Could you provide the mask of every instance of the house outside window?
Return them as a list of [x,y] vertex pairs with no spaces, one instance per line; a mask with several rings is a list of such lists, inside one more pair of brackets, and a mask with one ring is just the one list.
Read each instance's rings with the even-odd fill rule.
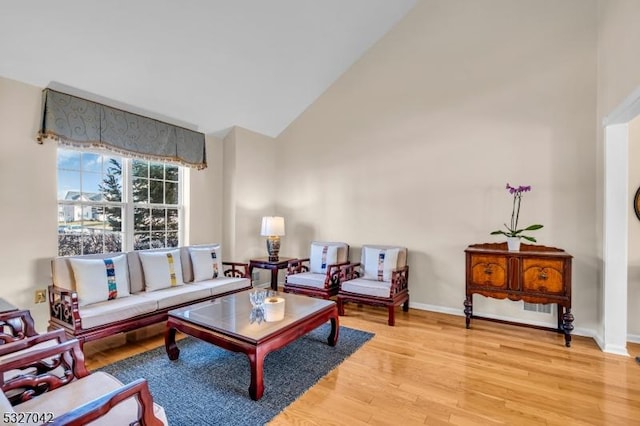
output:
[[173,164],[126,158],[99,152],[58,148],[57,174],[58,202],[58,252],[60,256],[115,252],[164,247],[177,247],[181,240],[182,197],[181,178],[183,172],[179,166]]

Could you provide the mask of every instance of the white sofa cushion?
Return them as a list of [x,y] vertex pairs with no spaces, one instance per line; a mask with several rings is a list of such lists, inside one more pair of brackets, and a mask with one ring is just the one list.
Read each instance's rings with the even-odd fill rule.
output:
[[218,277],[218,278],[204,281],[193,284],[188,284],[208,289],[213,297],[214,296],[231,291],[240,290],[245,288],[247,289],[251,287],[251,283],[249,279],[245,278]]
[[[55,418],[122,386],[119,380],[107,373],[98,371],[54,390],[43,394],[12,408],[17,412],[53,413]],[[132,423],[137,417],[138,405],[135,398],[130,398],[117,405],[106,414],[90,424],[92,426],[103,426],[124,425]],[[163,408],[154,403],[154,413],[166,426],[168,422]],[[41,424],[39,423],[26,423],[30,424]]]
[[159,309],[169,308],[175,306],[199,299],[203,299],[211,296],[211,291],[206,287],[202,287],[196,284],[190,284],[171,288],[161,289],[156,291],[139,293],[139,296],[149,300],[154,300],[157,304]]
[[397,248],[391,249],[384,249],[369,247],[364,247],[364,265],[364,278],[369,280],[384,281],[391,281],[392,270],[396,269],[399,251]]
[[341,291],[377,297],[381,297],[386,298],[390,297],[391,281],[379,281],[360,278],[344,281],[341,285]]
[[312,243],[310,251],[310,272],[321,274],[326,273],[327,266],[333,264],[337,263],[338,246],[334,245],[325,245],[316,243]]
[[127,296],[129,295],[129,280],[126,255],[119,255],[113,257],[101,259],[91,259],[69,258],[74,275],[79,305],[81,306]]
[[183,285],[182,268],[179,249],[157,252],[145,252],[141,251],[138,253],[142,264],[146,291],[153,291],[165,288]]
[[207,247],[190,247],[189,249],[193,270],[194,278],[194,282],[202,281],[216,278],[224,275],[223,270],[221,256],[221,250],[219,245],[215,246]]
[[324,287],[324,283],[326,278],[326,274],[322,273],[304,272],[303,273],[299,273],[287,275],[286,279],[288,284],[299,285],[316,288],[323,289]]
[[133,294],[128,297],[88,305],[80,308],[79,312],[82,322],[82,328],[87,329],[98,326],[112,323],[144,314],[152,312],[158,309],[156,300],[146,299],[138,295]]

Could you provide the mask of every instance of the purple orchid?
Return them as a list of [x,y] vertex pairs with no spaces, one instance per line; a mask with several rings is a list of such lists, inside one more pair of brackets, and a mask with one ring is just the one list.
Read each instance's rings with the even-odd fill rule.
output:
[[504,224],[507,231],[499,230],[491,232],[491,235],[501,234],[510,237],[524,238],[532,242],[536,242],[535,238],[528,236],[522,235],[522,232],[536,230],[542,228],[544,225],[534,224],[522,229],[518,229],[518,224],[522,193],[531,191],[531,186],[522,186],[514,187],[507,183],[506,188],[510,194],[514,196],[510,227],[509,225]]

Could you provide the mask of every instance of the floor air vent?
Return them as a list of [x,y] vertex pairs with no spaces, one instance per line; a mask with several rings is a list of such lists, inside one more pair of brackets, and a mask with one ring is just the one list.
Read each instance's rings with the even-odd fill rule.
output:
[[551,314],[552,312],[552,305],[550,304],[536,304],[528,303],[524,302],[524,310],[527,311],[538,312],[542,313]]

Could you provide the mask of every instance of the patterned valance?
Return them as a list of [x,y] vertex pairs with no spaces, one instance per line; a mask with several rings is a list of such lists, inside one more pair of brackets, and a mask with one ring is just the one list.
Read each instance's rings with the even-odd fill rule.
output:
[[147,160],[171,162],[198,169],[206,168],[205,138],[204,134],[74,96],[45,88],[43,92],[43,110],[41,126],[37,139],[41,143],[46,139],[52,139],[62,144],[77,147],[96,147]]

